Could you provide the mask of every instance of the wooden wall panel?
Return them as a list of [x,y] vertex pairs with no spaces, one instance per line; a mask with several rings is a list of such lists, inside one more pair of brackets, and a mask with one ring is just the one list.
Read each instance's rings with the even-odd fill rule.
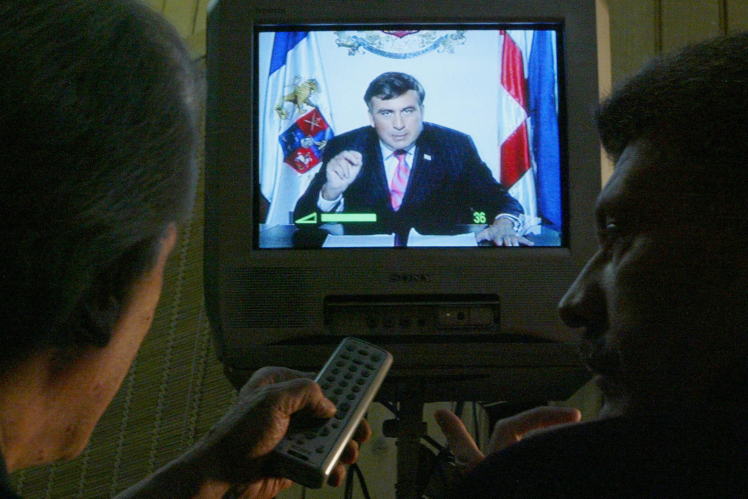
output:
[[205,55],[206,51],[207,12],[209,0],[198,0],[196,4],[195,20],[192,34],[188,38],[188,42],[193,49],[200,55]]
[[667,52],[678,48],[688,43],[716,36],[722,33],[720,12],[722,0],[661,0],[661,17],[662,51]]
[[196,57],[201,57],[205,55],[206,47],[206,29],[207,7],[209,0],[140,0],[144,3],[167,18],[175,27],[192,49]]
[[654,0],[609,0],[611,44],[612,77],[614,85],[638,71],[644,63],[652,58],[659,50],[659,27],[656,22],[659,15],[658,2]]
[[165,0],[163,15],[169,19],[186,40],[193,34],[195,26],[196,12],[198,5],[198,0]]
[[163,13],[163,11],[164,5],[166,0],[140,0],[144,3],[157,12],[162,13]]
[[733,32],[748,29],[748,0],[725,0],[726,4],[725,10],[726,10],[726,22],[728,31]]

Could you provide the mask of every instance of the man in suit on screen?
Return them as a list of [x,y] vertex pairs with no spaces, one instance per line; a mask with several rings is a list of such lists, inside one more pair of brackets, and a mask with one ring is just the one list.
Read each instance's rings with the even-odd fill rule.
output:
[[461,224],[487,223],[488,227],[475,235],[478,242],[488,240],[499,246],[532,245],[529,240],[517,234],[522,207],[493,176],[486,164],[481,160],[470,136],[451,129],[423,121],[425,91],[416,79],[404,73],[388,72],[377,77],[370,84],[364,97],[368,107],[370,126],[359,128],[333,138],[325,147],[322,167],[296,205],[294,220],[315,212],[373,213],[377,215],[377,223],[345,227],[347,232],[395,233],[403,239],[412,227],[422,233],[454,233]]

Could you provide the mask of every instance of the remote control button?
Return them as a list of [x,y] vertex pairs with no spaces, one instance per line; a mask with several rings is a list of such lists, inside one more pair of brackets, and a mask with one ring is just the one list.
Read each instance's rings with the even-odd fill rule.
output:
[[341,367],[345,366],[346,363],[343,361],[337,361],[336,364],[336,366]]
[[347,360],[351,358],[349,353],[344,352],[340,354],[341,358],[342,358]]
[[341,426],[340,425],[337,421],[333,421],[331,424],[332,428],[337,429]]
[[333,404],[337,404],[338,400],[339,399],[335,396],[330,396],[332,397],[328,397],[331,402],[333,402]]
[[323,390],[325,390],[329,389],[331,385],[328,383],[323,383],[320,385]]
[[348,380],[352,379],[353,375],[349,372],[347,372],[343,377]]
[[317,435],[315,432],[311,431],[305,433],[305,437],[311,440],[317,437]]
[[340,420],[344,419],[347,415],[348,414],[344,411],[338,411],[335,415],[334,417],[339,420]]
[[357,352],[361,355],[364,356],[365,356],[369,355],[369,351],[364,349],[362,349]]
[[327,436],[331,433],[330,432],[329,428],[325,427],[323,427],[320,431],[320,436]]
[[339,395],[342,394],[343,391],[342,388],[336,388],[333,390],[335,394]]
[[357,358],[355,358],[354,360],[353,358],[353,363],[359,365],[363,364],[363,361],[361,359]]
[[358,367],[354,365],[350,365],[348,369],[352,372],[356,372],[358,369]]
[[365,370],[361,372],[361,375],[364,377],[368,377],[370,373],[368,373],[370,372]]
[[305,439],[300,437],[301,438],[297,438],[296,443],[300,445],[303,445],[306,441]]
[[381,358],[381,356],[379,354],[375,353],[376,354],[372,354],[371,359],[376,362],[380,360]]
[[354,385],[353,387],[352,385],[351,391],[356,393],[360,391],[361,390],[360,386]]
[[340,403],[339,409],[343,411],[348,411],[351,407],[349,403],[345,402],[344,401],[341,405]]
[[353,351],[357,348],[355,347],[357,346],[350,344],[346,346],[346,347],[348,351]]
[[340,373],[340,369],[338,368],[333,368],[331,371],[331,373],[336,375]]
[[318,453],[322,454],[325,450],[324,446],[319,446],[314,450]]
[[346,387],[348,384],[348,382],[344,380],[342,380],[337,384],[342,387]]
[[[345,397],[349,400],[354,400],[355,398],[355,396],[352,392]],[[353,388],[357,388],[355,385]]]
[[326,380],[330,382],[334,382],[336,378],[334,375],[328,375],[326,378]]
[[375,368],[372,364],[368,363],[366,363],[365,366],[367,369],[374,370]]
[[365,379],[361,378],[360,378],[355,382],[359,385],[364,385],[366,381]]

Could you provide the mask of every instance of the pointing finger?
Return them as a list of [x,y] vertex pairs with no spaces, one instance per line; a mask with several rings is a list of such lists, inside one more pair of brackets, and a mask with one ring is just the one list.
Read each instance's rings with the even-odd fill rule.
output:
[[436,421],[449,444],[450,449],[455,456],[458,462],[469,469],[476,465],[484,459],[484,455],[480,451],[459,417],[450,411],[441,409],[434,412],[434,416]]

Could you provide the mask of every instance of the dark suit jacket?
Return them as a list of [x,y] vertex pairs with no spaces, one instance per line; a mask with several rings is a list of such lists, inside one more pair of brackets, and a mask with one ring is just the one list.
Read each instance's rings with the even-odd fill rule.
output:
[[599,420],[559,429],[524,440],[488,457],[465,476],[461,483],[447,496],[451,499],[533,499],[538,498],[623,499],[735,498],[748,496],[748,431],[745,411],[733,411],[716,403],[714,407],[698,408],[687,414],[663,414]]
[[448,234],[456,232],[455,225],[475,223],[474,212],[483,212],[489,224],[498,213],[521,214],[522,207],[494,178],[486,165],[480,158],[471,138],[467,135],[448,128],[424,122],[424,128],[416,142],[416,154],[401,207],[397,212],[392,209],[378,135],[373,127],[363,127],[340,135],[330,140],[324,149],[323,160],[324,164],[298,202],[294,212],[295,220],[316,211],[319,193],[326,180],[325,166],[329,160],[344,150],[355,150],[363,155],[363,166],[358,176],[343,193],[345,213],[377,213],[377,223],[345,224],[346,233],[394,233],[404,237],[412,226],[423,234]]

